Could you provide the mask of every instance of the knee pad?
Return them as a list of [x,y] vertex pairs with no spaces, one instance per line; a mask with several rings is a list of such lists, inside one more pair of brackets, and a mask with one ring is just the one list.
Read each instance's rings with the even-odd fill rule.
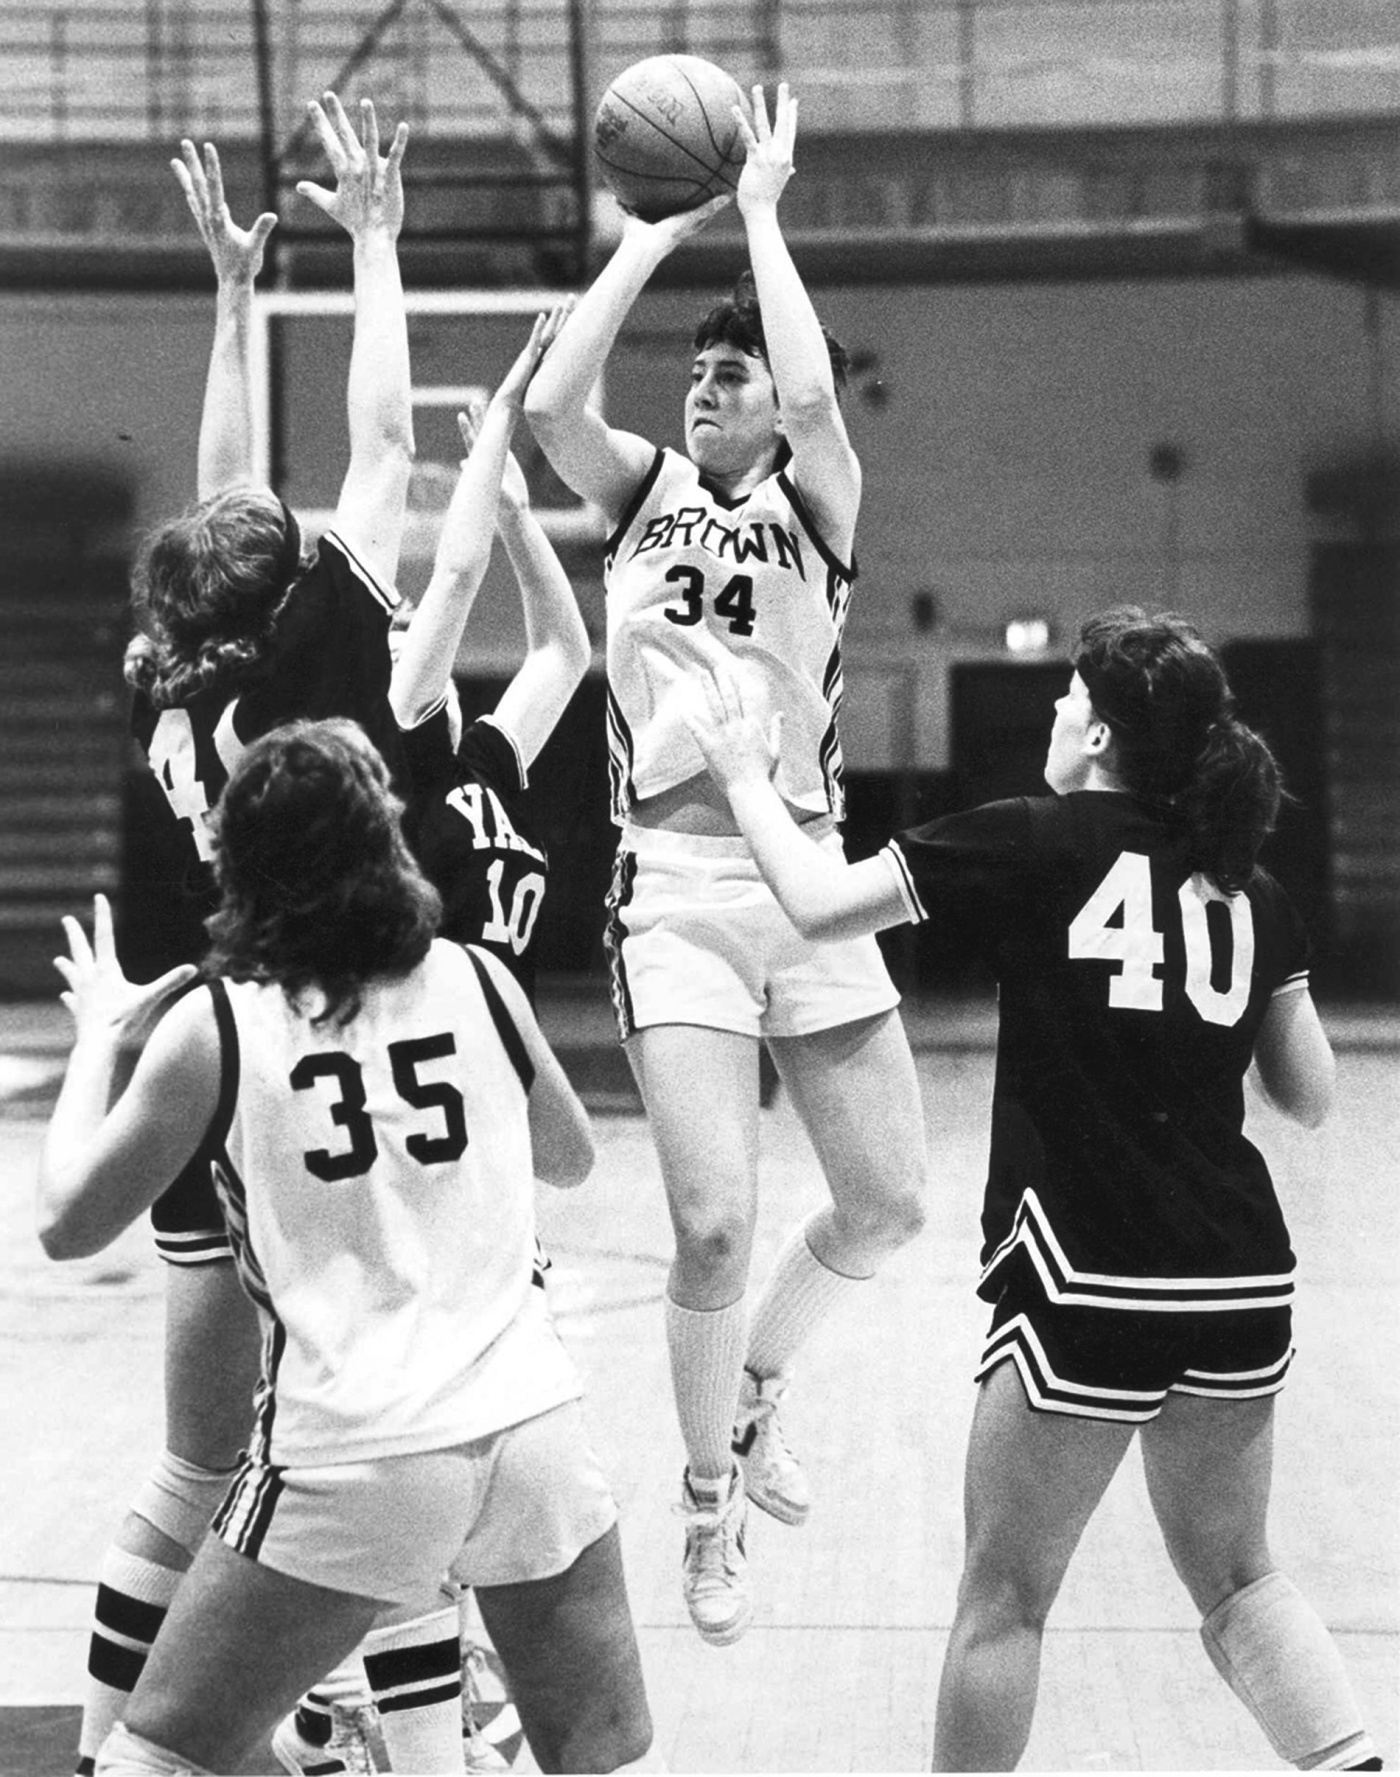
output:
[[1299,1769],[1338,1769],[1374,1753],[1337,1647],[1318,1615],[1286,1576],[1276,1570],[1229,1596],[1204,1619],[1199,1632],[1212,1663],[1261,1726],[1277,1754]]
[[131,1511],[185,1549],[192,1556],[202,1540],[236,1470],[213,1471],[191,1464],[164,1450],[131,1503]]

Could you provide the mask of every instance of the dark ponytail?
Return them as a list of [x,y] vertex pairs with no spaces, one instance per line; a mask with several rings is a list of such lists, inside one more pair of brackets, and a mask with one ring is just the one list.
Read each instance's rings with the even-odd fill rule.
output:
[[1197,761],[1192,776],[1175,800],[1174,810],[1184,834],[1190,866],[1212,879],[1223,892],[1234,893],[1246,887],[1254,874],[1258,852],[1275,825],[1283,792],[1280,771],[1272,752],[1262,737],[1231,714],[1213,728]]
[[1260,847],[1274,826],[1283,792],[1278,766],[1265,740],[1236,717],[1233,695],[1219,658],[1188,621],[1169,612],[1148,616],[1138,607],[1121,607],[1099,614],[1083,625],[1074,663],[1099,717],[1114,736],[1113,771],[1126,789],[1166,809],[1182,840],[1190,868],[1207,876],[1228,894],[1244,888],[1253,876]]

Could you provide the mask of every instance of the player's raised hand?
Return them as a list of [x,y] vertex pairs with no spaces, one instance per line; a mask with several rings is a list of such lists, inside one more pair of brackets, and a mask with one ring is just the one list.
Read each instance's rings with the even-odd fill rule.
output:
[[798,103],[785,81],[778,84],[773,118],[770,122],[762,85],[752,88],[753,118],[752,124],[738,105],[733,108],[746,149],[746,160],[737,185],[737,201],[741,213],[746,215],[759,208],[775,207],[794,170],[794,153]]
[[55,966],[69,986],[59,997],[74,1019],[78,1042],[87,1037],[129,1042],[139,1038],[165,1000],[199,974],[195,965],[179,965],[151,983],[138,984],[127,981],[116,958],[111,907],[107,897],[99,893],[95,897],[92,941],[76,918],[65,916],[62,922],[70,954],[54,958]]
[[408,138],[407,123],[398,123],[387,155],[381,155],[378,126],[373,103],[367,98],[360,101],[361,135],[357,135],[336,94],[327,91],[321,103],[311,101],[308,108],[337,181],[333,192],[311,181],[299,181],[295,190],[345,228],[356,241],[377,230],[396,240],[402,224],[404,209],[401,165]]
[[781,741],[781,713],[775,713],[767,725],[761,721],[741,677],[728,659],[719,655],[687,683],[689,695],[681,713],[715,780],[726,790],[745,780],[771,778],[777,767]]
[[234,223],[226,202],[218,153],[213,143],[204,143],[202,159],[191,139],[182,139],[180,157],[170,161],[202,239],[210,254],[219,282],[253,282],[261,268],[265,245],[278,219],[273,212],[262,212],[247,230]]
[[621,205],[624,218],[624,236],[645,241],[652,249],[667,253],[702,230],[712,219],[733,202],[734,193],[726,191],[698,206],[655,221],[647,221]]
[[526,390],[546,352],[557,337],[575,304],[575,298],[571,296],[550,309],[536,316],[529,339],[497,388],[492,399],[516,415],[522,412]]

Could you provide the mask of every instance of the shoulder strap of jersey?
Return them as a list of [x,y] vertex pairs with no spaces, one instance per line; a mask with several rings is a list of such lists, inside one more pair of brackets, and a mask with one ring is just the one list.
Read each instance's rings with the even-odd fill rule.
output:
[[626,532],[637,516],[660,474],[666,458],[666,451],[657,446],[653,459],[637,488],[622,510],[614,528],[604,545],[605,565],[609,565]]
[[205,1138],[204,1147],[211,1156],[222,1151],[226,1145],[237,1100],[240,1075],[240,1052],[237,1025],[224,981],[216,976],[207,982],[213,1003],[220,1048],[220,1089],[215,1111]]
[[498,1035],[526,1094],[533,1088],[535,1070],[519,1032],[485,966],[471,945],[462,945],[463,949],[475,971]]

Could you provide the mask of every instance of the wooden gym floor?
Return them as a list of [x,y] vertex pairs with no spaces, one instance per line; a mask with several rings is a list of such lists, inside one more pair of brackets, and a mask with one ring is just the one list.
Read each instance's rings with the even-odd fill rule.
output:
[[[932,1003],[905,1008],[919,1060],[933,1163],[933,1211],[926,1234],[887,1267],[859,1311],[838,1313],[810,1342],[784,1420],[812,1475],[818,1503],[801,1531],[751,1513],[749,1547],[756,1593],[755,1624],[734,1648],[709,1649],[690,1630],[679,1592],[680,1525],[673,1514],[680,1462],[660,1315],[670,1236],[651,1147],[597,1001],[570,995],[544,1005],[544,1021],[597,1111],[599,1166],[577,1194],[541,1193],[541,1227],[555,1260],[550,1289],[562,1332],[589,1380],[596,1437],[619,1499],[628,1574],[661,1752],[674,1772],[905,1772],[928,1768],[936,1687],[959,1571],[961,1466],[984,1310],[972,1294],[992,1055],[990,1008]],[[105,1544],[160,1442],[161,1275],[143,1227],[93,1261],[57,1267],[44,1260],[32,1230],[32,1171],[67,1034],[54,1007],[0,1007],[0,1213],[5,1456],[0,1533],[0,1777],[60,1777],[71,1771],[91,1590]],[[1279,1559],[1333,1627],[1387,1765],[1400,1757],[1400,1178],[1399,1017],[1324,1009],[1340,1053],[1339,1107],[1322,1133],[1302,1133],[1255,1103],[1250,1129],[1272,1163],[1301,1257],[1296,1362],[1279,1407],[1273,1538]],[[1230,1771],[1285,1769],[1206,1660],[1190,1605],[1159,1546],[1135,1452],[1128,1457],[1079,1551],[1047,1633],[1039,1711],[1024,1770]],[[764,1114],[758,1277],[790,1224],[822,1199],[821,1176],[791,1109],[780,1094]]]

